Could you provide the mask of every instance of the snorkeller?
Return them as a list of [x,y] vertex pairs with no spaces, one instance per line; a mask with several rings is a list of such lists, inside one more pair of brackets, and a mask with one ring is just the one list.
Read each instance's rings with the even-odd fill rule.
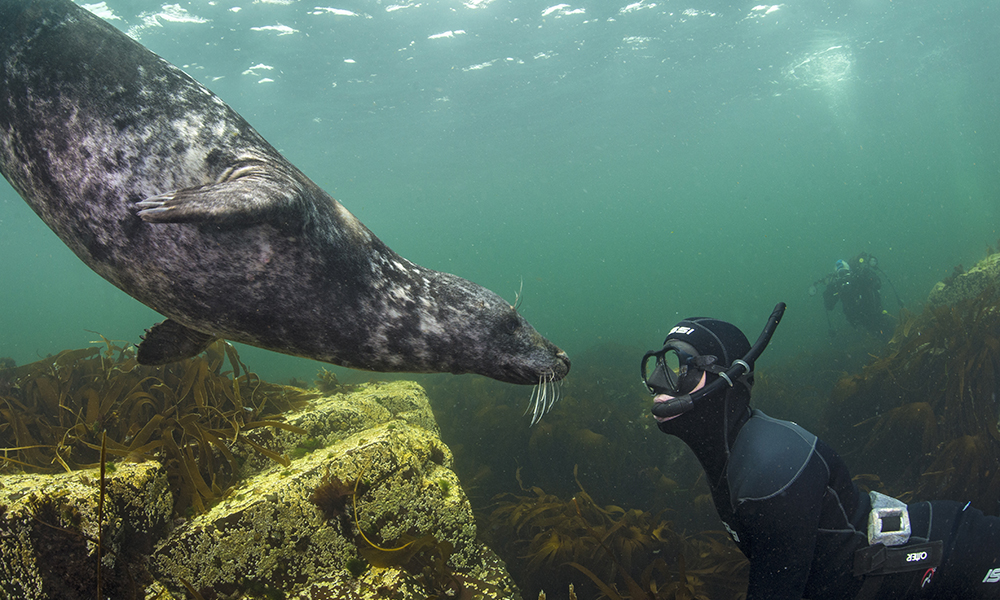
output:
[[684,319],[670,330],[661,349],[645,353],[641,363],[642,380],[655,401],[652,410],[661,431],[679,438],[690,447],[705,470],[716,511],[734,541],[750,562],[747,599],[870,600],[876,598],[1000,598],[1000,518],[987,516],[963,502],[939,501],[908,504],[876,492],[862,494],[853,482],[847,466],[832,448],[795,423],[775,419],[750,406],[754,367],[784,314],[785,303],[778,303],[754,346],[738,328],[724,321],[702,317]]

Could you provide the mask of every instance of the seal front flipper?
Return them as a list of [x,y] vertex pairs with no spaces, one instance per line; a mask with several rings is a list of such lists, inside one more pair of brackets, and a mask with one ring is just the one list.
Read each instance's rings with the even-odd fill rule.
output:
[[265,222],[273,222],[286,224],[300,221],[302,217],[304,184],[291,174],[260,161],[251,161],[229,169],[216,182],[201,186],[169,191],[137,202],[138,214],[144,221],[155,223],[204,223],[238,225],[250,225]]
[[195,356],[206,349],[212,342],[216,340],[216,336],[188,328],[173,320],[168,319],[147,330],[142,342],[138,345],[137,360],[139,364],[154,366],[178,361]]

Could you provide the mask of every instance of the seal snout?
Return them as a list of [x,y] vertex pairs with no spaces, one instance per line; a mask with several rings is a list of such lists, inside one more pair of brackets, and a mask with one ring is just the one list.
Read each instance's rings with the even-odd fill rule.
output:
[[560,380],[567,375],[571,367],[571,362],[566,352],[560,349],[559,349],[555,356],[557,362],[553,369],[554,376],[553,380]]

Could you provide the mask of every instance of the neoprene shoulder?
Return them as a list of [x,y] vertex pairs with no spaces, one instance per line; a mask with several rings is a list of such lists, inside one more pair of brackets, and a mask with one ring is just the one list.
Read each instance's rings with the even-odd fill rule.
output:
[[731,505],[734,511],[740,502],[748,500],[762,500],[780,493],[797,478],[808,463],[816,447],[818,437],[794,423],[771,418],[756,409],[753,415],[742,428],[733,446],[727,471],[730,488]]

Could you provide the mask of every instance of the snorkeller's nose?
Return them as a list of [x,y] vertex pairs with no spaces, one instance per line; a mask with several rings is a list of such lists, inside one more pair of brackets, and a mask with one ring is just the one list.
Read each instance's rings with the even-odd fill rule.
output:
[[667,368],[662,361],[658,361],[652,373],[645,381],[647,387],[652,393],[661,394],[666,393],[674,387],[674,383],[671,378],[667,376]]

